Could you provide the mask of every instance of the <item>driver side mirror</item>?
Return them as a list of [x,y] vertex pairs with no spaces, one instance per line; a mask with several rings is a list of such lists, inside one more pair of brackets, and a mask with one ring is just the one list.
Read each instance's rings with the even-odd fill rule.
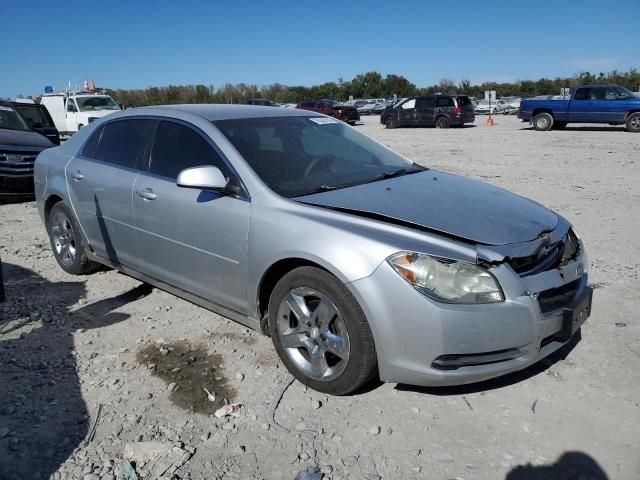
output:
[[180,172],[176,181],[177,186],[185,188],[192,188],[210,190],[220,193],[237,195],[241,193],[240,189],[236,186],[231,184],[224,176],[220,169],[214,166],[201,166],[184,169]]

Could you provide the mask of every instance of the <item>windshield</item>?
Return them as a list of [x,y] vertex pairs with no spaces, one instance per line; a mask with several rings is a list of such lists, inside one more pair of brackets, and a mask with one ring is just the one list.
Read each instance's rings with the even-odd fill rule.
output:
[[89,96],[85,97],[75,97],[78,104],[78,108],[82,111],[111,110],[120,110],[119,106],[111,97],[107,96]]
[[294,117],[253,118],[222,120],[213,122],[237,149],[256,173],[273,191],[287,198],[365,183],[424,170],[424,168],[416,165],[354,129],[335,119],[324,117]]
[[29,126],[23,118],[12,108],[4,105],[0,105],[0,128],[14,130],[30,130]]
[[625,98],[634,99],[636,98],[634,94],[630,91],[627,89],[623,87],[614,87],[614,89],[618,95],[619,98]]

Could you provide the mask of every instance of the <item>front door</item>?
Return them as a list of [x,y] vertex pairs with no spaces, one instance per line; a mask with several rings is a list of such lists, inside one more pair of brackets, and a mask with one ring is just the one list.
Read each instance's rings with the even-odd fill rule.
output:
[[412,126],[416,124],[416,99],[415,98],[408,100],[399,106],[398,113],[398,119],[399,125],[408,126]]
[[79,223],[90,246],[96,254],[118,265],[122,264],[135,268],[138,261],[138,253],[132,215],[132,190],[140,165],[148,151],[149,144],[155,121],[149,120],[122,120],[109,123],[95,131],[84,146],[82,151],[68,163],[65,171],[71,203]]
[[238,312],[247,313],[245,278],[247,267],[247,246],[250,200],[199,189],[178,187],[175,182],[179,172],[186,168],[211,164],[221,169],[227,178],[233,175],[216,149],[202,133],[185,124],[162,120],[158,128],[148,171],[140,174],[134,185],[133,210],[143,272],[154,278]]
[[77,125],[78,125],[77,117],[78,109],[75,100],[72,98],[68,98],[66,102],[66,131],[71,132],[76,132],[78,129]]

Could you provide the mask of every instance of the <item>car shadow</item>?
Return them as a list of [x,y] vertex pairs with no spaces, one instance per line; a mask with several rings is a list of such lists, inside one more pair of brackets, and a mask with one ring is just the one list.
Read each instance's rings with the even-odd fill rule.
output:
[[[623,132],[627,133],[626,127],[622,126],[567,126],[562,129],[552,129],[552,131],[567,132]],[[535,129],[529,126],[518,129],[522,131],[527,130],[535,131]]]
[[603,469],[592,457],[585,453],[569,451],[564,453],[556,462],[550,465],[534,466],[529,464],[515,467],[506,475],[505,480],[608,480],[608,476]]
[[521,382],[545,372],[549,368],[558,362],[564,360],[577,345],[581,340],[581,332],[579,329],[569,342],[548,356],[525,369],[498,377],[480,382],[469,384],[456,386],[436,387],[423,387],[399,384],[395,388],[399,391],[408,391],[440,396],[463,395],[504,388]]
[[50,478],[85,438],[88,432],[89,411],[83,398],[78,376],[74,333],[79,329],[87,330],[105,327],[127,319],[129,315],[116,310],[149,294],[152,290],[151,286],[142,284],[120,295],[76,308],[77,303],[86,295],[85,281],[51,282],[31,270],[17,265],[3,263],[6,301],[0,304],[0,418],[0,479]]

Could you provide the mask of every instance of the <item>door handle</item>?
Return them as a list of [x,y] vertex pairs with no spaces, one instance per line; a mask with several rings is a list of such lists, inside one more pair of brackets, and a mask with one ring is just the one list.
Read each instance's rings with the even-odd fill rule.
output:
[[84,179],[84,175],[82,174],[80,170],[75,171],[77,172],[71,174],[72,178],[77,181],[83,180]]
[[157,196],[153,191],[151,188],[147,188],[143,189],[136,190],[136,194],[142,198],[146,200],[154,200],[158,197]]

